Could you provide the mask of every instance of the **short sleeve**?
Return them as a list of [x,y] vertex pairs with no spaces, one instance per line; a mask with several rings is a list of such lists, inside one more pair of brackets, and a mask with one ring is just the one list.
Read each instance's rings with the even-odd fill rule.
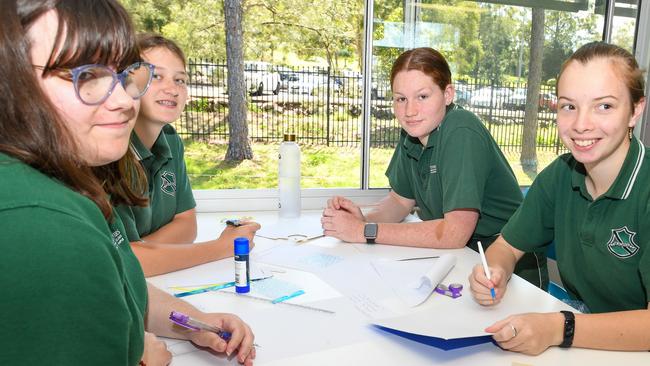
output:
[[551,185],[543,184],[549,179],[546,169],[546,171],[541,172],[528,191],[522,203],[502,229],[502,234],[504,238],[509,244],[518,249],[525,252],[530,252],[545,246],[554,239],[554,208],[553,192],[549,191]]
[[459,128],[454,130],[446,137],[440,153],[439,166],[442,186],[443,212],[449,212],[456,209],[467,208],[476,209],[480,211],[486,184],[492,162],[488,161],[491,156],[488,143],[479,133],[469,128]]
[[410,199],[415,199],[415,196],[410,178],[411,178],[410,166],[407,154],[403,144],[403,140],[404,136],[402,135],[394,152],[385,174],[389,181],[389,184],[392,190],[400,196]]

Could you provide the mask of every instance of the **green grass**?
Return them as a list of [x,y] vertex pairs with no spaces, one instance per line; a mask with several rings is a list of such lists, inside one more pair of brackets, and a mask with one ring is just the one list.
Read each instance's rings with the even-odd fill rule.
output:
[[[224,158],[227,148],[227,143],[212,143],[185,141],[185,158],[193,189],[242,189],[273,188],[277,187],[277,164],[278,144],[252,143],[254,159],[235,163],[225,162]],[[360,148],[301,145],[302,159],[301,171],[302,175],[301,186],[305,188],[358,188],[360,184]],[[372,148],[370,154],[370,186],[374,188],[386,187],[388,183],[384,174],[393,152],[393,148]],[[526,174],[519,163],[519,151],[505,152],[505,154],[513,169],[520,185],[530,185],[537,173]],[[538,172],[555,159],[556,155],[548,151],[538,151]]]

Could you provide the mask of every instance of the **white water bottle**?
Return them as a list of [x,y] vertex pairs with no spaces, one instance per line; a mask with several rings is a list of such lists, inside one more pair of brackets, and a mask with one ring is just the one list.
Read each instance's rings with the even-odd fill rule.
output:
[[296,136],[293,134],[284,134],[284,141],[281,143],[279,151],[279,180],[278,184],[279,192],[279,216],[282,218],[292,218],[299,217],[301,209],[300,172],[301,157],[300,156],[300,149],[296,141]]

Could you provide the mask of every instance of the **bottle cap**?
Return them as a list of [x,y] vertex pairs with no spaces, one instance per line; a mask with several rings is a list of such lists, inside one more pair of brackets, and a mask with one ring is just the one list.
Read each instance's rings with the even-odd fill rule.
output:
[[292,141],[296,141],[296,135],[294,134],[284,134],[283,137],[283,141],[288,141],[288,142]]
[[234,240],[234,249],[235,255],[240,254],[244,255],[249,253],[249,241],[247,238],[243,237],[239,237]]

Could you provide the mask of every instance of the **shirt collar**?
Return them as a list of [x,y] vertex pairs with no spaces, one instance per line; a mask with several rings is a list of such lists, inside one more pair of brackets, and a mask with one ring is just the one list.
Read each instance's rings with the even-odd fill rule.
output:
[[[614,182],[604,196],[615,199],[627,199],[631,192],[637,179],[640,170],[644,161],[645,152],[645,148],[639,139],[634,136],[630,143],[630,146],[623,164]],[[583,194],[587,194],[585,183],[586,172],[583,165],[579,162],[575,162],[572,174],[572,186],[581,190]]]
[[150,150],[145,146],[134,131],[133,131],[131,135],[130,144],[130,148],[135,155],[138,161],[146,160],[154,155],[162,157],[168,159],[172,159],[171,149],[164,135],[166,134],[162,130],[159,135],[154,144]]

